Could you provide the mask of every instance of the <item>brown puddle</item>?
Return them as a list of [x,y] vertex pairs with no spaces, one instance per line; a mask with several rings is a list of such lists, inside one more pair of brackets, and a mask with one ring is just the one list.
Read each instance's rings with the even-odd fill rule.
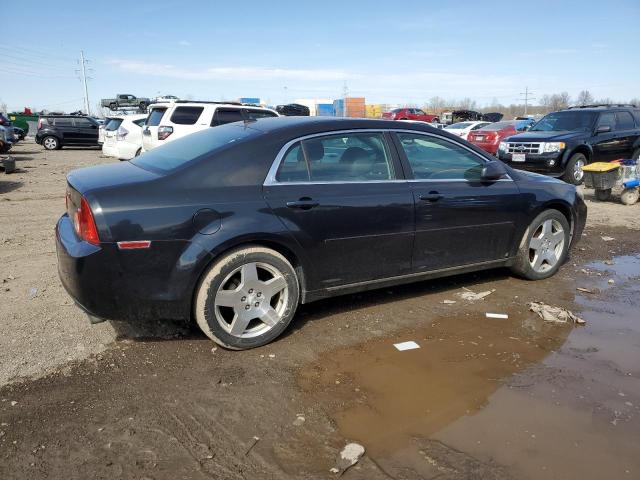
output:
[[[484,317],[484,306],[478,305],[477,312],[468,316],[440,318],[428,328],[374,340],[364,344],[327,353],[317,362],[302,370],[300,383],[304,390],[313,394],[315,401],[327,404],[335,412],[332,416],[344,437],[364,443],[372,455],[384,455],[402,448],[415,436],[429,436],[462,416],[472,414],[483,408],[489,396],[502,385],[502,380],[541,360],[564,342],[571,329],[567,326],[536,325],[534,329],[523,329],[521,323],[511,319],[489,319]],[[422,348],[399,352],[392,344],[410,340],[416,341]]]

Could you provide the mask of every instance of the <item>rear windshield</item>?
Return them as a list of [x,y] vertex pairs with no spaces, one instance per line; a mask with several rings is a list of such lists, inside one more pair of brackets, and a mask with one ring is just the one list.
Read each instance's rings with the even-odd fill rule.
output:
[[497,122],[485,126],[478,130],[491,131],[498,131],[506,128],[510,126],[514,126],[514,122]]
[[236,144],[264,133],[259,130],[254,129],[242,124],[229,124],[215,128],[207,129],[181,138],[151,150],[132,160],[135,165],[156,172],[169,172],[200,158],[228,148]]
[[166,112],[167,108],[154,108],[150,112],[146,122],[147,127],[148,126],[158,126],[160,123],[165,112]]
[[278,116],[272,112],[267,110],[249,109],[244,110],[245,115],[245,119],[250,120],[256,120],[261,118],[274,117]]
[[123,120],[123,119],[118,118],[116,119],[110,119],[107,123],[105,127],[106,132],[107,131],[113,131],[117,130],[120,126]]

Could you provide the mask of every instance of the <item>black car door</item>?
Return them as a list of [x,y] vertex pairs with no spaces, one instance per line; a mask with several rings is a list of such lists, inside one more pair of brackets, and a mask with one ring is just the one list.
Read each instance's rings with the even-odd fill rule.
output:
[[78,117],[74,119],[77,141],[78,143],[90,145],[96,145],[98,140],[98,128],[97,124],[91,121],[90,119],[82,117]]
[[633,116],[628,111],[620,111],[616,113],[616,136],[619,148],[619,158],[627,159],[632,158],[634,150],[634,145],[639,135],[639,130],[636,128]]
[[503,179],[487,182],[481,180],[481,171],[487,159],[454,141],[431,134],[398,131],[395,135],[396,143],[406,170],[414,176],[410,181],[416,207],[416,229],[413,253],[413,267],[416,272],[437,270],[466,265],[485,263],[507,258],[512,248],[517,223],[522,221],[524,213],[524,203],[516,183],[507,176]]
[[74,125],[72,117],[51,117],[56,130],[62,139],[63,143],[68,144],[74,144],[78,142],[78,133]]
[[[615,159],[620,158],[621,145],[616,130],[616,117],[614,112],[605,112],[600,114],[594,133],[594,138],[592,146],[594,154],[591,161],[609,161]],[[602,132],[598,130],[608,129]]]
[[414,224],[414,210],[413,199],[407,183],[402,177],[400,166],[386,135],[379,131],[362,131],[322,135],[291,142],[282,152],[265,182],[264,193],[267,202],[313,261],[310,283],[325,288],[404,274],[410,271]]

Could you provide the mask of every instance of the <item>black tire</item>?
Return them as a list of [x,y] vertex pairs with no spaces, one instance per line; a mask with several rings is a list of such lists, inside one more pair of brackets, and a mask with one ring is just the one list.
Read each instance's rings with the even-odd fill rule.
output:
[[141,149],[138,149],[135,154],[135,158],[136,157],[140,156],[142,152],[141,153]]
[[[299,297],[299,285],[296,273],[289,261],[282,255],[274,250],[259,246],[248,246],[231,251],[224,255],[207,269],[197,286],[194,298],[194,314],[197,324],[205,334],[215,342],[228,349],[239,350],[254,348],[267,344],[282,334],[292,320],[298,305]],[[282,288],[281,292],[269,297],[261,306],[253,301],[260,300],[261,292],[248,290],[250,284],[242,277],[244,270],[238,270],[254,264],[259,268],[268,267],[278,273]],[[255,304],[257,314],[259,308],[267,308],[278,313],[273,325],[268,325],[257,317],[247,322],[240,330],[240,335],[232,333],[234,322],[229,318],[239,318],[238,311],[242,313],[242,308],[238,309],[216,304],[221,291],[230,292],[235,298],[234,302],[241,299],[240,307],[246,308],[248,312],[247,316],[251,317]],[[226,289],[230,282],[235,282],[232,289]],[[257,279],[265,270],[257,271]],[[256,325],[253,332],[250,331],[251,325]],[[265,280],[257,280],[266,286]],[[267,294],[263,294],[262,301],[266,298]]]
[[633,151],[631,159],[637,160],[640,159],[640,148],[638,148]]
[[118,107],[117,103],[110,103],[109,108],[111,111],[115,111],[119,108]]
[[627,205],[632,205],[638,202],[640,198],[640,190],[636,187],[634,188],[625,188],[621,194],[620,200],[622,204]]
[[[556,273],[567,257],[570,244],[570,225],[565,216],[560,212],[554,209],[549,209],[544,211],[534,218],[525,232],[518,248],[517,254],[511,269],[515,274],[529,280],[539,280],[551,277]],[[564,241],[561,252],[556,263],[547,270],[543,272],[535,270],[532,265],[531,250],[531,241],[533,237],[547,220],[554,222],[558,222],[562,227],[564,235]]]
[[[574,153],[570,158],[567,164],[565,172],[562,178],[565,182],[576,185],[582,184],[584,180],[584,174],[581,167],[587,164],[587,158],[584,154],[580,153]],[[577,173],[578,166],[580,166],[580,174]]]
[[612,191],[612,189],[596,189],[595,192],[595,196],[598,201],[606,201],[610,199]]
[[50,150],[57,150],[61,148],[61,145],[59,140],[54,136],[45,136],[42,140],[42,145],[45,149]]
[[139,108],[141,112],[145,113],[147,110],[147,104],[144,102],[142,102],[139,104]]

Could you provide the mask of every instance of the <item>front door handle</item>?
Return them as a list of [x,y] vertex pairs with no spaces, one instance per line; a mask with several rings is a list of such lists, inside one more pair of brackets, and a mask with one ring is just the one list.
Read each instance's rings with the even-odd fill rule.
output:
[[313,200],[307,197],[303,197],[296,201],[290,201],[285,204],[289,208],[296,209],[309,210],[315,207],[319,206],[319,202]]
[[435,202],[443,198],[443,195],[442,195],[435,191],[432,191],[427,194],[423,194],[419,195],[419,199],[423,201]]

